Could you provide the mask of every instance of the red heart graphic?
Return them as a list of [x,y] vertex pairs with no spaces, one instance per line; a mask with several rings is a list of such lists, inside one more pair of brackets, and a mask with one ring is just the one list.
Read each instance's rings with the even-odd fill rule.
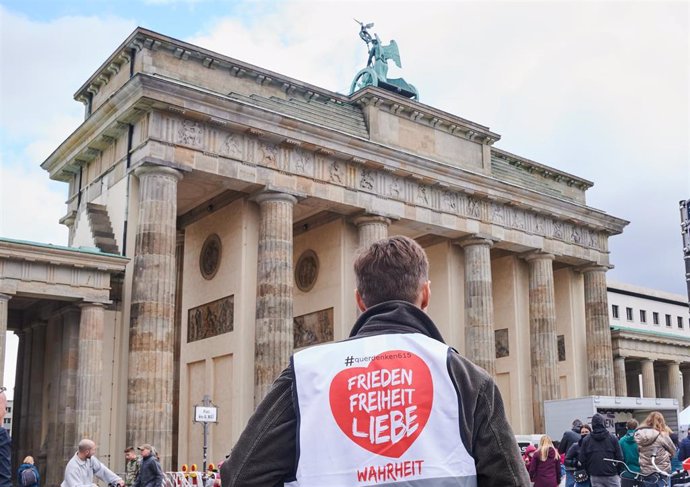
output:
[[421,433],[427,422],[433,405],[433,384],[429,367],[420,357],[408,351],[394,350],[380,353],[365,367],[348,368],[338,373],[331,382],[329,396],[332,413],[340,429],[354,442],[363,448],[375,454],[398,458],[410,447]]

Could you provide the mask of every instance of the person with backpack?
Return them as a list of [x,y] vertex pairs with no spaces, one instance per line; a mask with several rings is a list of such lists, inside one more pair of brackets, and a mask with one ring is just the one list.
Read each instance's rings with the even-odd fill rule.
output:
[[18,469],[17,474],[18,483],[20,487],[39,487],[40,479],[39,471],[35,465],[34,458],[31,456],[26,456]]

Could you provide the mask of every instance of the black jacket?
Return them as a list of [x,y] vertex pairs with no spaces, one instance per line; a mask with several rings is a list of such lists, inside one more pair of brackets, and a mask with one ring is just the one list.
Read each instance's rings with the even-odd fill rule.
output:
[[616,437],[605,428],[603,417],[597,413],[592,418],[592,432],[583,438],[579,454],[579,459],[581,463],[590,476],[611,476],[618,475],[618,469],[616,464],[603,460],[606,458],[623,461],[622,451]]
[[[448,356],[448,369],[456,390],[460,391],[460,432],[465,448],[475,460],[479,487],[528,487],[530,482],[514,436],[506,417],[501,397],[493,380],[486,372],[452,350]],[[265,398],[257,408],[221,470],[222,487],[269,487],[282,486],[284,482],[294,481],[296,473],[296,443],[297,423],[292,389],[294,374],[290,365],[280,375]],[[371,307],[358,318],[349,339],[361,339],[368,336],[399,333],[420,333],[442,342],[441,334],[426,313],[409,303],[398,301],[390,301]]]
[[571,445],[566,453],[564,464],[565,468],[572,471],[580,469],[581,465],[579,459],[579,454],[583,438],[582,436],[579,441]]
[[11,476],[12,476],[11,469],[11,440],[8,431],[4,428],[0,427],[0,487],[12,487]]
[[565,432],[559,444],[558,451],[562,454],[567,453],[570,447],[581,439],[580,430],[579,428],[574,428]]
[[162,470],[160,465],[154,454],[150,453],[148,457],[143,457],[139,473],[132,487],[162,487],[164,478]]

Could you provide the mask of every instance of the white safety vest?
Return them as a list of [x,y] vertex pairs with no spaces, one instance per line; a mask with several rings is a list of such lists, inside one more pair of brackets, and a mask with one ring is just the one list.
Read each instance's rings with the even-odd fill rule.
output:
[[421,334],[389,334],[368,337],[318,346],[298,352],[293,357],[298,409],[298,423],[296,480],[285,485],[292,487],[334,487],[403,485],[407,487],[477,487],[475,461],[467,452],[460,438],[458,397],[447,369],[448,346]]

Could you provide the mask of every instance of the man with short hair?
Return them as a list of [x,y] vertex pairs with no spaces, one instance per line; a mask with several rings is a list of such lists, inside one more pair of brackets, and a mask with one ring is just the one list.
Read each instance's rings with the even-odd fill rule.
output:
[[514,436],[507,420],[499,390],[487,372],[472,363],[446,344],[436,326],[426,313],[430,300],[429,264],[424,250],[411,238],[397,236],[377,241],[359,254],[354,265],[357,283],[355,302],[362,313],[354,325],[348,340],[316,346],[297,352],[258,407],[221,470],[222,487],[237,487],[289,485],[302,487],[389,484],[402,482],[406,485],[462,485],[468,487],[521,487],[531,485]]
[[[641,471],[639,463],[639,449],[634,437],[635,430],[638,428],[639,424],[637,420],[631,419],[626,423],[627,433],[618,441],[623,455],[623,460],[626,464],[629,470],[633,472],[639,472]],[[632,487],[639,484],[635,482],[633,474],[626,471],[621,473],[621,487]]]
[[559,453],[562,455],[566,454],[572,444],[577,443],[581,437],[581,433],[582,421],[578,419],[574,419],[572,423],[572,429],[565,431],[559,443],[558,448]]
[[100,462],[94,455],[96,450],[96,445],[91,439],[82,439],[79,443],[78,450],[68,463],[65,469],[65,477],[60,487],[81,487],[93,485],[93,477],[95,476],[104,482],[109,485],[116,483],[121,487],[124,487],[124,481]]
[[162,470],[156,455],[155,454],[155,449],[149,444],[144,444],[136,448],[141,451],[142,460],[140,470],[133,487],[162,487],[164,478]]
[[141,459],[137,455],[134,448],[132,446],[128,446],[124,451],[126,463],[125,464],[125,487],[132,487],[139,473],[141,464]]

